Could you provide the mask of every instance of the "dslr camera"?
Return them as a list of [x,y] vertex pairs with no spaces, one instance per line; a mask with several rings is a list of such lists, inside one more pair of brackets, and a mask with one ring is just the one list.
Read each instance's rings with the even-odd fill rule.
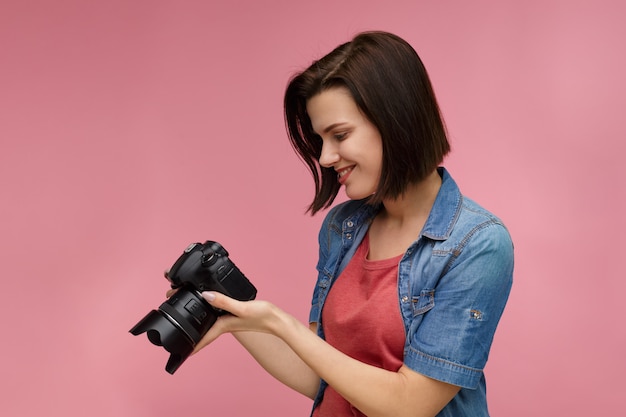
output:
[[173,288],[179,290],[159,306],[158,310],[152,310],[129,331],[135,336],[145,332],[150,342],[163,348],[171,354],[165,368],[168,373],[173,374],[189,356],[196,345],[212,326],[220,315],[227,314],[223,311],[213,307],[200,295],[204,291],[216,291],[241,301],[248,301],[256,298],[256,289],[231,260],[228,253],[219,243],[207,240],[204,244],[194,243],[188,246],[166,275]]

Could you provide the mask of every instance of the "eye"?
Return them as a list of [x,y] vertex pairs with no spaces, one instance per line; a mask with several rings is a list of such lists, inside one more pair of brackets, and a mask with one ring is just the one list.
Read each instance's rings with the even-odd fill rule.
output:
[[346,132],[340,132],[342,133],[337,133],[333,134],[333,138],[338,141],[342,141],[343,140],[347,137],[348,133]]

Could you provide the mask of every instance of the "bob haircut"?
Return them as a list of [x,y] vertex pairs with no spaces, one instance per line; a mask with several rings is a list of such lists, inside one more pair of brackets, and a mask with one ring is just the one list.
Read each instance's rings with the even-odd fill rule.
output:
[[396,198],[402,195],[409,185],[423,180],[436,169],[450,150],[446,130],[434,92],[426,70],[417,53],[406,41],[391,33],[377,31],[360,33],[349,42],[342,44],[322,58],[312,63],[310,67],[294,76],[288,84],[284,99],[285,122],[291,145],[312,173],[315,185],[315,198],[306,211],[312,214],[331,206],[340,188],[335,169],[322,167],[319,163],[322,147],[321,137],[314,132],[306,107],[309,99],[326,90],[342,86],[348,90],[360,110],[379,131],[382,139],[383,157],[380,182],[375,193],[367,199],[369,204],[379,204],[386,198]]

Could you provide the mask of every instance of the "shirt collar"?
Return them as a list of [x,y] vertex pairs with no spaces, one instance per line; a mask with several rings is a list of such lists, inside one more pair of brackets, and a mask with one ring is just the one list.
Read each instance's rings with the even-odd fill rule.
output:
[[[422,230],[422,235],[433,240],[446,240],[450,235],[461,210],[461,206],[463,198],[456,183],[445,168],[439,167],[438,172],[442,179],[442,183],[428,218]],[[366,199],[359,202],[363,204],[360,209],[346,219],[343,224],[344,231],[348,231],[357,225],[371,222],[382,206],[382,204],[374,205],[367,204]]]
[[422,235],[434,240],[447,240],[459,215],[463,198],[456,183],[445,168],[441,167],[437,169],[442,179],[442,183],[428,218],[422,231]]

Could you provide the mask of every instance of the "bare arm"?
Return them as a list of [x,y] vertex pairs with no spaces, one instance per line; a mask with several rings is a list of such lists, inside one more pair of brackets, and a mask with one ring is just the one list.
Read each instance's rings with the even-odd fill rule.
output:
[[[228,315],[220,317],[211,330],[199,343],[195,348],[193,355],[221,334],[230,331],[238,341],[268,373],[287,386],[312,399],[316,396],[320,383],[320,377],[281,339],[271,334],[257,331],[242,331],[228,330],[228,322],[234,318]],[[310,330],[316,338],[317,324],[312,322]],[[178,291],[176,289],[169,289],[166,294],[168,298]]]
[[[287,380],[297,379],[301,372],[309,382],[304,383],[308,388],[299,392],[310,392],[314,375],[318,375],[325,380],[342,396],[362,412],[370,417],[387,416],[435,416],[456,394],[460,388],[424,376],[404,366],[396,373],[362,363],[342,353],[317,336],[301,323],[272,304],[264,301],[239,302],[221,294],[205,293],[205,298],[213,305],[231,312],[234,316],[222,316],[200,343],[198,349],[209,343],[221,334],[227,332],[251,331],[272,335],[273,339],[262,339],[281,341],[276,344],[258,344],[253,350],[271,350],[256,354],[265,358],[272,355],[271,349],[277,346],[283,346],[276,357],[283,355],[298,365],[291,376],[283,377]],[[282,369],[278,376],[284,372],[289,373],[289,365]],[[311,373],[301,371],[307,366]]]
[[[314,400],[319,388],[320,378],[283,340],[271,334],[263,333],[252,331],[233,332],[234,336],[265,370],[282,383],[300,393]],[[314,332],[316,329],[312,328],[314,337],[317,337]]]

